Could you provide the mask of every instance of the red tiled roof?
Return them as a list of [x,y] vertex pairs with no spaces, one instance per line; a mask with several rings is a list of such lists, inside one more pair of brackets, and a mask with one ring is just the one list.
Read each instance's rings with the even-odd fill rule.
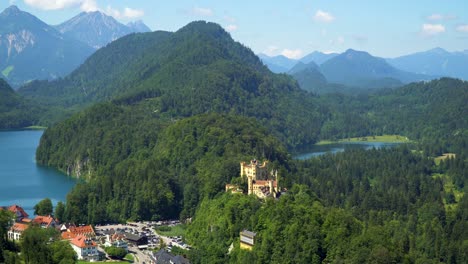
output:
[[9,207],[8,210],[14,213],[18,216],[27,217],[29,216],[24,210],[23,208],[17,205],[13,205]]
[[82,235],[95,236],[95,233],[91,225],[86,225],[88,226],[77,226],[79,227],[74,226],[69,228],[69,232],[73,233],[76,235]]
[[53,217],[47,216],[36,216],[33,221],[35,223],[40,224],[38,225],[43,225],[47,227],[49,227],[54,220]]
[[71,242],[71,243],[80,248],[95,247],[98,245],[93,241],[82,235],[77,235]]
[[71,240],[75,238],[77,236],[73,233],[69,232],[63,232],[61,235],[62,239],[69,240]]
[[25,223],[31,223],[33,220],[29,218],[23,218],[21,221]]
[[24,232],[29,226],[30,225],[19,223],[15,223],[11,228],[12,231],[17,232]]

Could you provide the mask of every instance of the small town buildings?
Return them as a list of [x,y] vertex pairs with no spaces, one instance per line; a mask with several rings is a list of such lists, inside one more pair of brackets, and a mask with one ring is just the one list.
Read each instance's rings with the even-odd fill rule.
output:
[[111,234],[106,235],[106,238],[104,244],[105,247],[111,247],[111,246],[125,249],[128,253],[128,244],[126,240],[125,241],[125,237],[123,234],[119,234],[115,233],[116,234],[110,235]]
[[92,226],[91,225],[81,226],[77,226],[69,224],[63,224],[57,228],[61,231],[61,235],[62,239],[67,240],[72,240],[77,237],[80,236],[84,236],[88,238],[94,238],[96,235]]
[[157,264],[190,264],[189,260],[180,255],[176,256],[173,255],[166,250],[162,249],[157,252],[152,252],[151,259]]
[[14,223],[7,233],[8,239],[11,240],[16,240],[16,241],[20,240],[21,237],[23,233],[29,226],[28,224],[20,223]]
[[141,249],[149,247],[148,246],[148,239],[146,236],[142,236],[136,235],[129,233],[124,233],[125,238],[127,239],[128,243],[133,245],[136,246]]
[[254,246],[255,242],[256,233],[246,230],[244,230],[240,232],[240,247],[241,249],[252,250],[253,246]]
[[37,224],[43,228],[55,228],[57,224],[57,222],[54,218],[49,215],[50,216],[37,216],[31,221],[36,224]]
[[97,244],[89,238],[83,235],[79,235],[70,241],[70,243],[73,249],[77,254],[79,260],[94,261],[98,261],[99,259],[99,253],[97,249]]

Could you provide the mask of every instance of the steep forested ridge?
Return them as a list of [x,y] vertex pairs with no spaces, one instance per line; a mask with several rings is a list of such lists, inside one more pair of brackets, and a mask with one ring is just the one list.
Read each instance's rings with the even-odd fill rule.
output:
[[22,128],[36,124],[39,118],[40,108],[24,99],[15,93],[15,92],[9,85],[6,81],[0,78],[0,129]]
[[[239,160],[247,160],[254,157],[267,158],[279,167],[284,166],[287,155],[284,147],[253,119],[229,115],[210,114],[192,117],[169,124],[156,118],[146,118],[141,114],[104,103],[94,108],[104,115],[97,116],[90,110],[52,128],[47,130],[41,141],[41,146],[52,146],[52,148],[40,147],[37,152],[38,162],[68,170],[69,168],[59,166],[64,163],[78,163],[74,169],[79,169],[82,177],[88,176],[89,182],[85,184],[80,184],[67,196],[66,219],[79,222],[96,223],[122,221],[129,219],[161,219],[192,216],[200,199],[213,196],[223,189],[225,183],[238,176]],[[70,144],[76,146],[75,142],[80,142],[80,151],[88,157],[82,164],[80,160],[74,161],[70,155],[61,156],[62,148],[68,148]],[[107,121],[99,123],[107,127],[97,130],[83,129],[83,127],[93,126],[102,119]],[[91,170],[93,175],[86,175],[86,170]],[[104,129],[111,128],[113,132],[107,133]]]
[[318,111],[312,96],[308,96],[287,76],[272,74],[249,49],[232,40],[228,33],[217,24],[202,22],[193,22],[174,33],[158,32],[131,35],[123,38],[98,51],[81,67],[63,80],[51,82],[35,82],[21,89],[20,93],[27,97],[51,105],[60,104],[68,108],[80,109],[92,103],[114,99],[119,104],[136,104],[148,98],[154,101],[154,110],[172,117],[185,117],[210,112],[234,113],[257,118],[264,125],[270,128],[291,147],[316,141],[319,129],[324,118],[323,114],[326,110]]

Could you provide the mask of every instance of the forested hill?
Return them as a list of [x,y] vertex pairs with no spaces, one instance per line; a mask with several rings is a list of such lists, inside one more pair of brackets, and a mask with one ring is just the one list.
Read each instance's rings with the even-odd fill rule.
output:
[[323,95],[320,99],[321,103],[327,105],[334,116],[325,122],[320,133],[322,139],[336,139],[368,135],[395,134],[405,135],[413,140],[428,142],[427,146],[433,146],[431,152],[438,153],[445,151],[467,152],[465,147],[468,142],[468,108],[466,104],[468,100],[468,82],[449,78],[444,78],[427,82],[421,82],[409,84],[400,88],[384,90],[374,94],[353,96],[339,95]]
[[115,104],[130,105],[141,103],[152,105],[150,111],[174,118],[186,117],[209,112],[233,113],[257,118],[261,123],[269,128],[290,147],[315,142],[327,110],[319,112],[312,96],[301,90],[289,76],[272,74],[261,62],[251,50],[232,40],[229,34],[217,24],[202,22],[193,22],[174,33],[160,32],[130,35],[115,42],[97,52],[81,67],[65,79],[54,82],[35,82],[21,89],[21,93],[27,97],[46,104],[60,105],[70,108],[79,109],[91,103],[113,99]]
[[39,117],[38,114],[38,107],[18,96],[5,80],[0,78],[0,129],[21,128],[29,126],[36,124]]
[[[49,82],[45,81],[34,82],[22,88],[20,92],[26,96],[42,101],[65,106],[80,106],[117,98],[123,95],[143,91],[151,90],[159,93],[166,89],[172,90],[181,86],[190,86],[196,90],[201,84],[195,81],[193,75],[199,75],[200,73],[191,74],[189,71],[215,64],[220,67],[231,67],[222,63],[227,61],[247,67],[261,74],[265,74],[269,72],[251,50],[232,40],[230,36],[223,28],[216,24],[203,22],[193,22],[173,33],[161,31],[141,34],[134,34],[121,38],[95,53],[84,64],[71,74],[62,80]],[[209,75],[204,78],[209,79]]]

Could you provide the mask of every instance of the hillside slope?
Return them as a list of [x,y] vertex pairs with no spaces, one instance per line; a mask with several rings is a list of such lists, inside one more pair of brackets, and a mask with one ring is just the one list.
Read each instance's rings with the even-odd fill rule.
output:
[[[147,103],[146,99],[151,99],[152,111],[174,118],[190,116],[210,112],[233,113],[256,118],[292,147],[313,142],[317,139],[323,116],[318,112],[313,96],[304,96],[306,93],[300,89],[292,79],[286,76],[272,74],[251,51],[233,40],[223,28],[216,24],[203,22],[193,22],[174,33],[158,32],[131,35],[118,40],[100,50],[88,59],[84,65],[62,80],[50,82],[34,82],[20,90],[21,94],[44,104],[59,105],[69,108],[81,109],[96,102],[114,100],[118,104],[130,104]],[[130,45],[132,52],[125,53]]]

